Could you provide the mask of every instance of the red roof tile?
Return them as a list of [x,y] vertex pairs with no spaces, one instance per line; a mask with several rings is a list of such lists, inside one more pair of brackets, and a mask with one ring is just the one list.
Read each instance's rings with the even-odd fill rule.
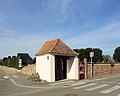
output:
[[70,55],[75,56],[79,54],[74,51],[69,47],[62,41],[59,39],[54,39],[56,40],[46,41],[42,47],[39,51],[39,52],[36,53],[36,57],[37,56],[50,53],[50,54],[61,55]]

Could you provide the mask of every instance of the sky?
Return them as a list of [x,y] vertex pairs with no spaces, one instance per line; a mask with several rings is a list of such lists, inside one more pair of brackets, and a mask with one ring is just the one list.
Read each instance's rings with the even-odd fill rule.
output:
[[73,49],[90,48],[100,48],[103,52],[103,54],[108,55],[112,55],[114,52],[115,48],[119,47],[120,45],[120,0],[0,0],[0,56],[1,60],[4,57],[16,55],[18,53],[29,53],[31,57],[35,58],[35,55],[39,50],[41,48],[45,41],[49,40],[53,40],[57,38],[59,38],[63,41],[69,46]]

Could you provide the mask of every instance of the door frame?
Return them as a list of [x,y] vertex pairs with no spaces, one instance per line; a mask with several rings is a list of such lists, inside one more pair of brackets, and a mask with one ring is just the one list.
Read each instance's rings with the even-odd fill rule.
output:
[[63,79],[67,79],[67,62],[68,56],[63,56],[55,55],[55,81],[62,80]]

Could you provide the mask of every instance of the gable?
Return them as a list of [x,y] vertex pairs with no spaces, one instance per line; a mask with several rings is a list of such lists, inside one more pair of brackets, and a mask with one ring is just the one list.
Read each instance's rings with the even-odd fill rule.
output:
[[54,39],[56,40],[46,41],[42,47],[36,54],[36,56],[50,53],[50,54],[63,55],[72,55],[73,56],[74,55],[75,56],[79,54],[74,51],[64,43],[64,42],[59,39]]

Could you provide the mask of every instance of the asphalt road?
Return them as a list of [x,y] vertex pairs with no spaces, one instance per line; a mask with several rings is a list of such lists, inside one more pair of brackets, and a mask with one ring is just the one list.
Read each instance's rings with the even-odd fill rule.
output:
[[[120,76],[119,74],[108,76],[103,77],[105,78],[95,78],[88,80],[77,81],[73,80],[69,80],[61,81],[53,83],[41,84],[33,83],[26,80],[26,82],[24,76],[23,78],[18,74],[7,74],[2,70],[0,68],[0,96],[120,96]],[[23,83],[20,83],[21,82]]]
[[[10,79],[7,75],[3,70],[0,70],[0,96],[10,96],[8,95],[13,96],[11,94],[19,93],[22,92],[29,91],[34,90],[30,88],[26,88],[15,86],[15,84],[13,84],[10,80]],[[21,82],[22,82],[22,81],[21,80]],[[14,96],[15,96],[15,95],[14,94]]]

